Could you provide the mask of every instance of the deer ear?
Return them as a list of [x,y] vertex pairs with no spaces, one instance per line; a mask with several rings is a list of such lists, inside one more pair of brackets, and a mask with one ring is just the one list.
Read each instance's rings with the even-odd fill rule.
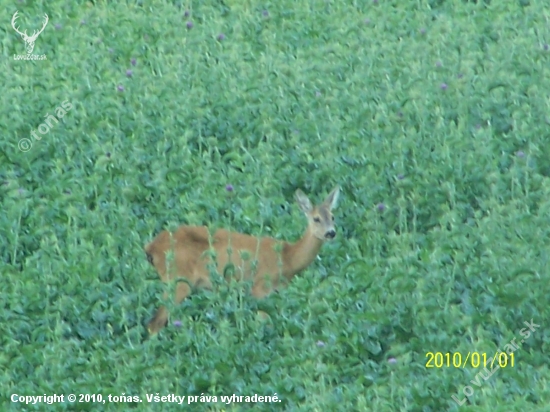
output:
[[331,210],[336,207],[336,206],[338,199],[340,190],[339,186],[336,186],[329,194],[326,199],[325,198],[324,204],[328,206],[330,210]]
[[303,212],[307,214],[308,213],[312,210],[312,205],[310,201],[306,195],[299,189],[295,192],[295,198],[300,208]]

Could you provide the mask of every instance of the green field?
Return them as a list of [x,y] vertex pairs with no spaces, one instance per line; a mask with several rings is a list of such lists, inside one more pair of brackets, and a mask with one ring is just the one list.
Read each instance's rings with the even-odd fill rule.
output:
[[[550,283],[548,279],[550,259],[550,9],[544,0],[477,1],[447,0],[416,1],[244,0],[83,2],[27,1],[4,3],[1,70],[0,141],[0,411],[177,411],[474,411],[479,412],[550,411]],[[215,273],[213,291],[198,291],[179,306],[172,305],[169,326],[151,339],[144,328],[173,285],[163,285],[142,250],[162,229],[175,229],[179,224],[204,225],[293,241],[300,237],[307,223],[292,197],[299,188],[317,203],[336,185],[342,186],[335,214],[338,235],[288,288],[259,302],[249,295],[250,284],[221,282]],[[36,39],[33,54],[47,56],[43,61],[16,60],[27,45],[9,24],[17,9],[19,30],[39,30],[47,13],[50,22]],[[64,404],[13,402],[13,396],[66,395]],[[182,405],[152,400],[151,396],[186,396]],[[280,402],[245,402],[254,395],[275,397]],[[242,402],[222,402],[221,396],[243,396]],[[270,314],[267,323],[256,318],[257,309]],[[67,402],[68,393],[78,395],[75,403]]]

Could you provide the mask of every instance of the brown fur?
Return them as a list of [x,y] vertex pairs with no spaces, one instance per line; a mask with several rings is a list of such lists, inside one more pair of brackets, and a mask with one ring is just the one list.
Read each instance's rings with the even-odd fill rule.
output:
[[[190,285],[207,288],[212,287],[207,266],[212,261],[207,252],[210,250],[210,240],[215,253],[218,273],[222,273],[229,262],[235,265],[235,278],[253,279],[252,295],[260,299],[292,280],[295,275],[306,268],[317,256],[324,241],[331,239],[336,235],[331,210],[336,204],[340,188],[336,187],[320,205],[313,207],[307,197],[300,191],[296,191],[296,199],[308,220],[308,226],[302,238],[293,244],[265,237],[259,238],[222,229],[216,231],[210,238],[207,227],[181,226],[171,235],[166,231],[161,232],[154,240],[145,247],[148,261],[156,268],[162,281],[166,282],[184,276],[188,282],[177,282],[175,301],[177,305],[191,293]],[[149,333],[154,334],[164,327],[168,318],[168,312],[163,305],[158,310],[148,326]],[[171,263],[171,270],[167,273],[166,252],[174,251],[174,257]],[[254,274],[252,262],[258,261]],[[248,254],[248,258],[242,255],[245,250]],[[231,256],[227,253],[230,248]]]

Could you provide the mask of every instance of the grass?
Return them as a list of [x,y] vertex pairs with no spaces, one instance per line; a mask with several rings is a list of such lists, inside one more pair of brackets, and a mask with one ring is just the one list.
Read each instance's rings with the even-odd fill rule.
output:
[[[36,41],[34,53],[48,56],[42,61],[15,61],[12,55],[25,53],[25,44],[10,26],[4,25],[1,68],[0,142],[0,303],[0,402],[3,410],[99,410],[96,402],[23,405],[10,400],[11,395],[98,394],[121,397],[101,405],[101,410],[306,411],[547,411],[549,402],[550,285],[548,281],[550,226],[549,61],[548,12],[545,1],[396,1],[362,2],[302,1],[102,2],[56,2],[21,2],[6,8],[5,17],[19,10],[19,29],[40,27],[45,12],[51,21]],[[145,328],[165,290],[141,249],[161,230],[189,223],[295,240],[306,225],[291,197],[298,187],[319,201],[337,183],[343,188],[335,214],[339,235],[312,265],[283,292],[258,302],[247,295],[248,284],[218,284],[215,292],[200,291],[171,311],[171,324],[156,337],[147,340]],[[499,368],[489,379],[481,366],[474,367],[475,351],[489,360],[514,339],[523,341],[513,353],[515,365]],[[223,403],[220,396],[277,396],[279,403]],[[193,404],[148,401],[154,395],[198,396]],[[428,352],[455,355],[459,368],[436,355],[430,369]],[[263,324],[254,317],[257,308],[269,313],[271,321]],[[33,146],[23,153],[17,146],[22,138]],[[200,395],[217,396],[217,402],[201,402]],[[73,105],[63,113],[62,102]],[[526,330],[525,322],[540,325]]]

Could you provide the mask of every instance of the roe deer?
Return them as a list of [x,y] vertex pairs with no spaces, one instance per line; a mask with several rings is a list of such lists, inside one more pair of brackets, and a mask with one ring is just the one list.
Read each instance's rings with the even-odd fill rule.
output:
[[[257,298],[262,298],[292,279],[297,273],[305,269],[317,256],[324,241],[333,239],[336,234],[331,210],[336,206],[340,188],[336,186],[319,206],[313,206],[307,196],[300,190],[295,191],[295,199],[308,220],[308,225],[302,238],[293,244],[266,237],[260,238],[220,229],[210,237],[207,227],[181,226],[172,234],[164,230],[150,243],[144,247],[149,262],[155,267],[162,281],[166,282],[174,278],[171,273],[167,273],[166,252],[173,251],[173,260],[170,264],[169,272],[175,271],[175,276],[187,278],[185,282],[177,282],[175,301],[177,305],[191,293],[191,287],[212,288],[207,265],[213,261],[207,252],[213,249],[215,253],[218,273],[222,274],[228,262],[236,266],[236,274],[240,270],[245,279],[253,278],[252,295]],[[154,334],[164,327],[168,319],[168,310],[162,305],[148,325],[149,334]],[[256,259],[256,267],[251,263]],[[243,255],[249,254],[249,260]]]

